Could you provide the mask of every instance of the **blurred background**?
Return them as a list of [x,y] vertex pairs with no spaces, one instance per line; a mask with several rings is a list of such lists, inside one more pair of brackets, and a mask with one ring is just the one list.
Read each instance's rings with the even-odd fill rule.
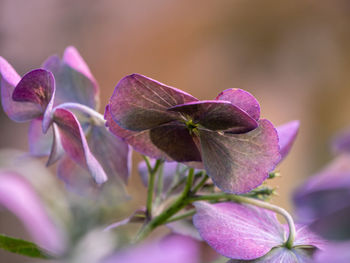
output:
[[[345,0],[319,1],[303,0],[287,1],[269,0],[261,1],[227,0],[215,1],[155,0],[141,1],[87,0],[81,1],[55,0],[51,1],[39,0],[0,0],[0,55],[7,59],[21,75],[39,66],[51,54],[62,54],[66,46],[73,45],[79,50],[101,87],[101,114],[119,79],[128,74],[137,72],[188,92],[200,99],[213,99],[221,91],[228,88],[240,88],[251,92],[261,103],[262,115],[277,125],[296,119],[301,120],[301,129],[295,145],[289,156],[278,168],[283,177],[275,179],[272,185],[278,186],[279,196],[274,197],[273,202],[281,205],[291,211],[290,194],[306,178],[318,170],[333,157],[328,144],[332,136],[338,131],[350,125],[349,115],[350,111],[350,2]],[[14,123],[0,110],[0,148],[27,149],[27,124]],[[0,232],[26,237],[23,229],[15,218],[6,212],[0,212]],[[132,208],[144,204],[145,190],[136,174],[136,165],[129,189],[134,198]],[[6,258],[6,262],[30,262],[25,258],[0,251],[0,259]],[[134,153],[136,161],[141,159]]]

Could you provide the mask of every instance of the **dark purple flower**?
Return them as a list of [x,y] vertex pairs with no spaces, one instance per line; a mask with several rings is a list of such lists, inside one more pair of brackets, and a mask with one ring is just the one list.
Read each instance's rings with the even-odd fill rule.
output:
[[350,154],[344,154],[339,156],[321,171],[309,179],[300,187],[296,191],[294,195],[294,202],[298,219],[303,223],[309,224],[312,230],[329,239],[341,240],[346,239],[350,239],[350,230],[349,226],[350,216],[350,205],[348,201],[350,197]]
[[[90,173],[98,184],[103,183],[107,178],[106,173],[112,176],[113,180],[118,181],[122,184],[121,180],[126,182],[129,174],[130,153],[127,145],[107,131],[103,124],[96,125],[83,115],[77,115],[63,108],[59,108],[58,104],[66,102],[80,103],[93,109],[97,108],[98,96],[98,86],[89,69],[75,48],[69,46],[65,51],[62,62],[57,56],[50,57],[43,66],[50,71],[43,69],[34,70],[28,73],[21,79],[16,72],[7,61],[0,57],[1,95],[3,107],[8,116],[15,121],[31,121],[29,131],[29,145],[30,153],[35,156],[49,156],[48,166],[60,159],[63,160],[59,164],[59,176],[74,186],[74,180],[67,180],[75,176],[77,181],[86,179],[82,173],[75,173],[82,170],[76,166],[78,165]],[[82,126],[79,122],[75,116],[79,116]],[[62,158],[65,153],[69,158]],[[84,138],[86,133],[88,139]]]
[[204,202],[196,202],[195,204],[197,211],[193,219],[194,224],[203,239],[220,254],[233,259],[228,262],[265,262],[276,263],[309,262],[314,251],[323,247],[324,241],[308,230],[306,226],[297,226],[295,240],[291,249],[284,246],[288,235],[288,228],[280,224],[276,218],[276,214],[268,210],[246,204],[228,203],[209,204]]
[[202,162],[208,174],[219,188],[226,192],[239,193],[247,192],[261,184],[267,177],[269,172],[274,169],[280,158],[277,132],[271,123],[264,119],[259,120],[260,112],[259,104],[253,96],[245,91],[232,89],[224,91],[214,100],[201,101],[182,91],[165,85],[141,75],[133,74],[122,79],[118,84],[106,108],[105,117],[108,126],[112,133],[122,138],[136,150],[153,158],[182,162]]

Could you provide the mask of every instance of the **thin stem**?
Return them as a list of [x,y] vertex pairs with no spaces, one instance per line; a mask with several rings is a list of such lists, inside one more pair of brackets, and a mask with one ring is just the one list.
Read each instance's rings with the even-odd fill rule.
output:
[[192,191],[194,193],[195,193],[202,188],[203,185],[205,184],[209,177],[207,174],[204,174],[204,175],[200,182],[196,185]]
[[181,215],[175,216],[172,217],[165,222],[165,224],[166,224],[176,221],[192,216],[196,213],[196,210],[195,209],[191,209],[186,212],[182,213]]
[[219,194],[205,195],[192,197],[187,199],[187,202],[191,203],[195,201],[205,200],[209,201],[213,200],[214,201],[218,201],[219,199],[223,199],[232,201],[240,203],[245,203],[260,207],[266,209],[273,211],[283,216],[287,222],[289,227],[289,235],[285,245],[287,248],[292,249],[296,233],[295,225],[293,219],[289,213],[284,209],[275,205],[253,198],[246,197],[242,196],[226,194],[224,193]]
[[187,178],[186,184],[183,191],[173,204],[160,214],[144,225],[140,230],[136,236],[135,241],[134,239],[135,242],[140,241],[146,237],[152,230],[161,225],[165,223],[168,219],[179,211],[184,207],[187,205],[186,199],[189,196],[193,181],[194,175],[194,170],[192,167],[189,171]]
[[159,169],[158,175],[157,178],[157,193],[155,202],[155,206],[158,206],[160,203],[162,199],[163,189],[164,181],[163,179],[164,165],[161,165]]
[[161,160],[157,160],[153,169],[152,169],[148,158],[146,157],[144,157],[145,160],[148,168],[149,176],[148,186],[147,199],[146,205],[147,211],[146,213],[149,220],[152,216],[152,207],[154,190],[154,186],[155,178],[157,171],[159,167],[162,162]]
[[93,109],[85,105],[78,103],[69,102],[67,103],[63,103],[57,106],[53,109],[53,113],[55,109],[63,108],[64,109],[75,109],[85,113],[96,119],[104,124],[105,122],[104,116]]

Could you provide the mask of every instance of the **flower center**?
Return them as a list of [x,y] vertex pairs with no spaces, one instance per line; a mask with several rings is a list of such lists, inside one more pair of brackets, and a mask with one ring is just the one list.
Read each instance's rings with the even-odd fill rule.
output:
[[194,134],[198,133],[198,128],[197,130],[198,124],[194,123],[192,119],[190,119],[185,122],[186,126],[188,129],[191,135],[194,133],[196,133]]

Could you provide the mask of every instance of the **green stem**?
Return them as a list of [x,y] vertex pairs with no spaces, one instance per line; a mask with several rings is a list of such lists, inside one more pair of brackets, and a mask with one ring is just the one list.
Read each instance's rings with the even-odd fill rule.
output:
[[186,198],[189,196],[191,188],[193,183],[194,174],[194,170],[195,169],[191,168],[187,177],[187,181],[183,191],[173,204],[160,214],[144,225],[138,233],[134,241],[137,242],[143,240],[152,230],[161,225],[165,223],[168,219],[179,211],[184,207],[187,205]]
[[160,203],[162,200],[163,191],[163,187],[164,183],[163,176],[164,165],[161,165],[158,173],[157,182],[157,193],[155,203],[156,208]]
[[182,215],[174,216],[168,219],[165,223],[166,224],[176,221],[192,216],[196,213],[196,210],[195,209],[191,209],[186,212],[185,212],[181,214]]
[[146,157],[144,157],[144,159],[146,163],[148,169],[149,175],[147,198],[146,206],[147,210],[146,213],[149,220],[152,218],[152,206],[153,200],[154,188],[155,176],[159,167],[162,162],[161,160],[157,160],[152,170],[152,168],[148,158]]
[[200,182],[196,185],[192,191],[194,193],[195,193],[202,188],[203,185],[205,184],[209,177],[207,174],[204,174],[204,175]]
[[62,108],[63,109],[73,109],[78,110],[89,115],[103,124],[105,124],[106,120],[105,122],[104,116],[93,109],[85,105],[78,103],[69,102],[67,103],[63,103],[55,107],[52,112],[56,109]]

